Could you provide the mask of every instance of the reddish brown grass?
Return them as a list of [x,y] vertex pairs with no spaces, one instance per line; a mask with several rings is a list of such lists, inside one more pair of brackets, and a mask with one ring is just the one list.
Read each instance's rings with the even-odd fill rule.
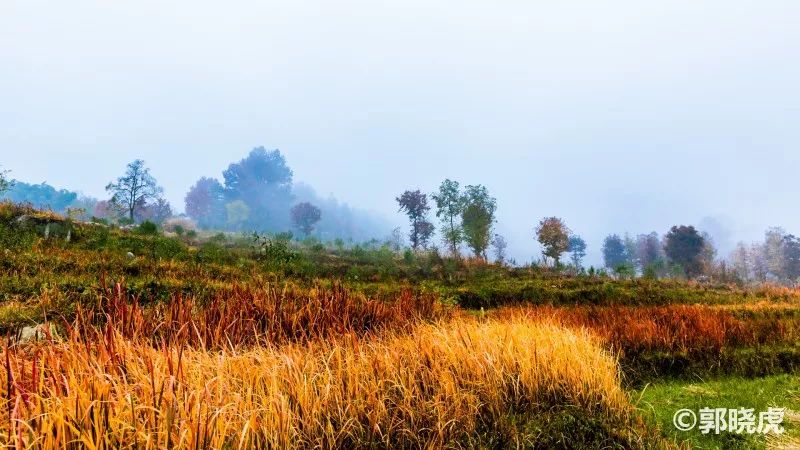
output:
[[753,314],[746,318],[737,317],[732,310],[701,306],[674,305],[657,307],[601,306],[571,307],[517,307],[502,308],[492,314],[502,318],[522,316],[533,318],[550,318],[565,326],[587,328],[617,350],[632,353],[647,351],[666,351],[699,352],[718,351],[726,347],[749,346],[768,344],[792,344],[800,341],[800,322],[795,318]]

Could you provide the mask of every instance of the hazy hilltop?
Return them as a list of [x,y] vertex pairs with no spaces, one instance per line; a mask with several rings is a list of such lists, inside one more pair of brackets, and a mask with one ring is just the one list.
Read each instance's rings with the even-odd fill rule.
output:
[[154,1],[118,4],[97,1],[41,6],[40,2],[6,1],[0,21],[0,140],[3,146],[2,163],[18,180],[48,183],[102,199],[105,183],[132,159],[145,159],[164,188],[166,198],[179,213],[186,192],[200,176],[215,176],[257,144],[281,149],[294,172],[294,179],[310,184],[326,199],[329,193],[353,206],[385,215],[395,227],[404,222],[392,200],[407,188],[433,192],[444,177],[487,186],[498,200],[498,225],[515,260],[528,261],[541,253],[531,233],[538,218],[557,215],[588,242],[587,259],[594,265],[602,264],[601,246],[607,233],[664,233],[675,223],[700,225],[704,217],[714,218],[730,235],[731,244],[759,240],[769,226],[799,223],[800,215],[784,198],[796,191],[794,173],[800,160],[800,132],[793,121],[799,101],[798,2],[778,0],[765,5],[742,1],[676,1],[657,5],[630,0],[593,5],[580,2],[494,4],[362,1],[296,3],[244,1],[236,6],[180,1],[167,6]]

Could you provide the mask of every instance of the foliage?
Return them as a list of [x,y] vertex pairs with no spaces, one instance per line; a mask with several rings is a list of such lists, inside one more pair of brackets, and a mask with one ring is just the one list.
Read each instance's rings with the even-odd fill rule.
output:
[[543,249],[542,253],[545,258],[549,257],[553,260],[555,266],[559,266],[561,254],[568,250],[570,246],[570,241],[569,239],[570,231],[562,220],[557,217],[546,217],[540,221],[535,231],[538,242],[542,245]]
[[587,246],[585,240],[579,236],[574,234],[569,237],[568,250],[571,254],[571,259],[572,263],[575,268],[580,268],[582,265],[582,261],[586,254],[586,250]]
[[399,210],[408,216],[411,226],[409,236],[412,248],[416,250],[427,247],[430,238],[434,230],[433,224],[427,220],[427,214],[430,209],[426,195],[419,190],[413,191],[406,191],[400,196],[395,199],[399,205]]
[[495,221],[496,203],[496,199],[490,196],[486,187],[479,185],[469,185],[465,187],[464,200],[464,208],[462,214],[462,223],[465,240],[475,256],[486,260],[486,250],[490,243],[492,227]]
[[235,200],[225,205],[226,213],[226,221],[229,227],[233,229],[239,230],[243,229],[250,216],[251,211],[249,206],[243,200]]
[[602,249],[605,267],[613,270],[617,267],[628,263],[629,259],[626,248],[620,236],[616,234],[612,234],[605,238]]
[[681,266],[688,277],[692,278],[702,274],[703,267],[701,258],[705,241],[693,226],[673,226],[670,231],[665,237],[664,249],[667,256],[672,262]]
[[220,227],[224,226],[227,218],[225,208],[225,192],[223,186],[215,179],[206,177],[202,177],[191,187],[185,197],[185,209],[187,214],[199,224],[202,228]]
[[150,221],[157,224],[163,224],[165,221],[173,216],[172,208],[168,201],[160,197],[151,202],[142,202],[137,206],[134,214],[137,222]]
[[268,267],[277,268],[290,264],[298,258],[298,254],[290,248],[289,243],[292,237],[291,234],[277,234],[272,236],[253,233],[253,239],[259,250],[259,258],[266,263]]
[[292,222],[295,227],[301,230],[305,236],[309,236],[313,232],[315,224],[321,220],[321,210],[314,205],[308,202],[302,202],[295,205],[290,211]]
[[458,256],[458,247],[464,238],[463,230],[460,222],[465,206],[465,197],[461,194],[459,183],[452,180],[447,179],[442,182],[437,193],[432,195],[437,207],[436,216],[443,222],[442,230],[443,238],[449,247],[450,251],[453,256]]
[[49,209],[53,211],[60,212],[66,211],[67,207],[76,201],[78,194],[64,189],[57,190],[53,187],[45,183],[37,184],[29,184],[17,180],[10,184],[8,181],[0,181],[0,197],[7,200],[18,203],[28,203],[39,209]]
[[259,229],[275,231],[288,229],[290,225],[287,212],[291,201],[291,187],[293,172],[288,166],[284,157],[279,150],[268,151],[263,147],[257,147],[250,152],[247,157],[236,163],[231,164],[223,173],[226,200],[230,202],[235,201],[242,201],[249,209],[250,213],[242,225],[246,226],[251,229]]

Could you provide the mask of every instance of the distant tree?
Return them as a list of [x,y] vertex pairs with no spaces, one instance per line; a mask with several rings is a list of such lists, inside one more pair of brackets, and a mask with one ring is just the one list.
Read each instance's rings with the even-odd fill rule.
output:
[[570,231],[561,219],[557,217],[546,217],[541,220],[535,230],[536,236],[538,241],[543,247],[542,253],[545,258],[551,258],[557,267],[560,263],[560,255],[569,249],[569,237]]
[[623,238],[623,242],[625,246],[625,252],[627,256],[627,263],[633,267],[635,272],[637,268],[641,267],[641,263],[638,259],[637,244],[636,240],[626,231]]
[[444,240],[448,245],[453,256],[458,256],[458,246],[464,240],[463,230],[460,222],[465,206],[465,198],[460,191],[460,187],[458,182],[447,179],[442,182],[437,193],[432,195],[437,207],[436,215],[443,223],[442,232]]
[[662,259],[662,245],[659,237],[656,232],[650,232],[652,233],[638,235],[636,239],[636,247],[635,245],[636,259],[640,269],[643,272],[649,267],[653,268],[659,265],[659,263]]
[[235,200],[225,205],[228,225],[234,229],[241,229],[243,225],[248,219],[250,215],[250,209],[244,201],[240,200]]
[[583,238],[577,235],[571,235],[569,238],[569,246],[568,250],[571,255],[571,260],[574,266],[578,268],[582,267],[582,261],[586,254],[586,250],[587,246]]
[[92,212],[93,216],[100,219],[107,219],[116,220],[120,218],[121,212],[111,204],[111,202],[107,200],[101,200],[96,203]]
[[16,203],[29,203],[35,207],[41,209],[49,209],[56,212],[65,212],[68,207],[77,200],[78,194],[64,189],[58,190],[46,183],[36,184],[30,184],[18,181],[14,181],[12,185],[11,183],[4,194],[0,193],[1,196]]
[[704,239],[693,226],[682,226],[673,226],[665,238],[664,249],[667,256],[672,262],[680,266],[688,277],[695,277],[702,274],[703,267],[702,254],[704,249],[705,243]]
[[612,270],[616,270],[620,265],[629,265],[629,260],[623,240],[616,234],[612,234],[605,238],[602,249],[605,266],[606,267]]
[[790,234],[785,236],[784,237],[784,270],[787,280],[794,284],[800,279],[800,239]]
[[191,187],[185,197],[185,211],[192,218],[203,228],[210,228],[223,225],[226,219],[225,200],[225,192],[224,188],[218,180],[206,177],[202,177]]
[[134,221],[134,217],[136,206],[142,202],[146,202],[157,199],[164,190],[157,183],[154,177],[150,174],[149,169],[145,167],[144,161],[138,159],[128,164],[125,174],[106,186],[106,190],[112,194],[111,200],[111,204],[117,206],[125,212],[130,221]]
[[290,212],[293,225],[301,231],[307,237],[311,234],[314,229],[315,224],[321,220],[321,210],[314,205],[308,202],[302,202],[295,205]]
[[776,279],[786,279],[786,274],[785,268],[786,266],[784,239],[787,233],[782,228],[776,227],[772,227],[765,232],[764,249],[764,254],[769,274]]
[[730,258],[732,266],[732,269],[736,277],[742,282],[746,282],[750,280],[750,266],[749,262],[750,258],[748,249],[743,242],[739,242],[732,253]]
[[250,152],[247,157],[237,163],[231,164],[223,173],[226,197],[227,202],[241,200],[246,204],[250,212],[245,222],[252,227],[257,227],[273,231],[289,229],[290,223],[288,212],[292,203],[292,178],[293,174],[279,150],[268,151],[263,147],[257,147]]
[[762,244],[755,243],[751,245],[749,253],[750,257],[749,263],[750,265],[750,272],[753,276],[753,280],[757,282],[766,282],[769,271],[765,248]]
[[413,191],[406,191],[400,196],[395,199],[399,205],[399,210],[407,215],[410,221],[411,227],[409,235],[412,248],[415,250],[426,246],[433,232],[433,226],[427,219],[427,214],[430,209],[428,202],[427,195],[418,190]]
[[496,199],[490,196],[486,187],[479,185],[469,185],[465,187],[464,198],[464,208],[462,212],[462,224],[465,241],[476,257],[482,257],[485,261],[486,257],[486,251],[490,243],[492,227],[495,221]]
[[158,225],[161,224],[168,219],[173,216],[173,211],[171,206],[168,201],[160,197],[152,202],[143,202],[136,207],[135,215],[137,222],[148,221]]
[[502,235],[495,233],[491,241],[491,246],[493,247],[496,261],[501,264],[504,264],[506,260],[506,255],[507,243],[505,239]]
[[716,263],[716,257],[717,253],[712,236],[704,231],[700,233],[703,240],[703,245],[700,256],[701,270],[701,274],[712,275],[720,268]]
[[388,245],[393,251],[398,252],[403,249],[405,241],[403,236],[401,227],[395,227],[391,232],[389,236],[386,240]]
[[5,170],[0,170],[0,195],[2,194],[10,188],[11,184],[11,183],[8,179],[7,174],[8,176],[9,171]]

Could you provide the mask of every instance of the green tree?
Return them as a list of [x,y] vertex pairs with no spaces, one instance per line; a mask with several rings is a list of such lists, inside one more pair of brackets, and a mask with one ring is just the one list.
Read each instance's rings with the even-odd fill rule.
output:
[[542,245],[542,253],[545,258],[551,258],[554,262],[554,266],[560,266],[560,255],[569,249],[569,237],[570,231],[562,220],[557,217],[546,217],[540,221],[535,231],[538,242]]
[[576,268],[580,268],[582,265],[582,259],[585,258],[587,245],[583,238],[577,235],[573,235],[569,237],[569,246],[568,250],[571,255],[571,260],[573,264]]
[[605,266],[609,269],[614,270],[620,266],[629,264],[629,260],[624,242],[620,236],[616,234],[612,234],[605,238],[602,249]]
[[246,157],[236,163],[231,164],[223,173],[226,202],[238,200],[245,202],[250,212],[245,224],[252,227],[275,231],[288,229],[291,225],[288,212],[293,202],[291,189],[293,173],[282,154],[277,150],[268,151],[263,147],[256,147]]
[[492,227],[495,221],[496,199],[490,196],[486,187],[479,185],[469,185],[465,187],[464,202],[465,206],[462,213],[462,223],[464,238],[467,244],[473,252],[476,257],[480,257],[486,260],[486,250],[490,243]]
[[130,221],[134,222],[136,209],[138,205],[146,204],[148,201],[156,200],[163,191],[145,165],[143,160],[137,159],[127,165],[125,174],[106,186],[106,190],[112,194],[111,203],[115,206],[125,211]]
[[703,267],[702,258],[705,242],[703,238],[693,226],[682,226],[673,226],[670,231],[665,237],[664,249],[667,256],[672,262],[680,266],[688,277],[695,277],[702,274]]
[[453,256],[458,256],[458,246],[464,240],[463,230],[460,221],[465,205],[465,198],[460,192],[460,187],[458,182],[446,179],[441,184],[437,193],[432,195],[437,207],[436,216],[443,222],[443,230],[442,232],[444,240],[448,245]]
[[250,214],[250,209],[244,201],[240,200],[236,200],[225,205],[228,225],[235,229],[240,229],[249,218]]
[[421,247],[426,247],[429,240],[434,230],[433,225],[427,219],[427,214],[430,209],[426,195],[419,190],[413,191],[406,191],[400,196],[395,199],[399,205],[399,210],[407,215],[411,223],[411,230],[409,234],[410,241],[413,249],[417,250]]
[[63,189],[58,190],[46,183],[36,184],[30,184],[18,181],[14,181],[13,185],[8,186],[7,190],[4,195],[1,191],[0,194],[15,203],[29,203],[39,209],[50,209],[57,212],[63,212],[77,200],[79,194]]

